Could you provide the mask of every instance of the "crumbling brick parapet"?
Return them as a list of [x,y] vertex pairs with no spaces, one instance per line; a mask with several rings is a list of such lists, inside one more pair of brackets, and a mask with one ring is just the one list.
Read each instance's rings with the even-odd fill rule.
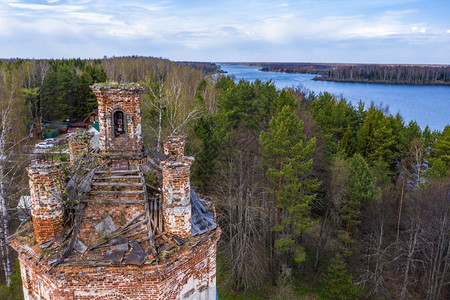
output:
[[92,133],[85,132],[81,132],[76,134],[69,139],[69,145],[70,161],[71,165],[73,165],[79,160],[81,156],[89,150],[90,146],[90,142],[94,134]]
[[165,161],[161,162],[163,177],[163,204],[162,208],[164,219],[165,230],[180,237],[187,238],[191,236],[191,213],[190,190],[190,168],[195,158],[184,156],[184,148],[186,136],[179,136],[169,137],[164,143],[164,150],[167,155],[171,155]]
[[52,164],[39,164],[31,166],[27,168],[29,179],[30,192],[32,203],[32,214],[33,226],[37,243],[41,244],[52,239],[63,232],[63,219],[64,211],[63,204],[60,197],[61,193],[62,178],[61,165],[60,163],[54,163]]
[[180,136],[171,136],[167,138],[164,142],[164,152],[166,155],[175,156],[184,156],[185,143],[187,136],[188,135],[182,135]]

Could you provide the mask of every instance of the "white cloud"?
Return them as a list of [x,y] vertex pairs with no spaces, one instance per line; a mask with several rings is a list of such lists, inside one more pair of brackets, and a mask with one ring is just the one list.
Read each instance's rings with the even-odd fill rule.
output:
[[83,6],[75,5],[51,5],[39,4],[17,3],[9,3],[9,7],[20,9],[32,11],[36,11],[52,13],[65,13],[73,11],[78,11],[83,9],[84,7]]
[[72,34],[76,34],[80,32],[79,28],[65,22],[61,20],[49,19],[43,19],[45,20],[40,20],[32,24],[24,24],[21,28],[27,32],[32,32],[41,34],[45,36],[68,36]]
[[411,30],[414,33],[420,33],[424,34],[428,31],[427,30],[425,27],[416,25],[412,27]]
[[72,12],[67,14],[67,16],[66,20],[69,19],[73,19],[74,21],[78,21],[87,22],[90,24],[105,24],[124,25],[124,22],[119,21],[114,19],[113,15],[109,15],[91,12]]
[[[411,0],[382,0],[375,3],[324,0],[318,1],[294,1],[286,0],[279,3],[260,0],[243,2],[239,0],[221,1],[208,1],[196,6],[184,1],[166,0],[151,1],[137,0],[126,1],[120,0],[53,0],[41,1],[19,0],[9,0],[0,2],[0,33],[2,45],[8,44],[10,48],[25,49],[16,40],[44,40],[59,47],[52,47],[52,51],[73,52],[76,47],[68,48],[64,45],[69,41],[75,43],[91,43],[93,48],[84,50],[112,55],[116,49],[135,52],[130,54],[142,53],[155,54],[147,51],[165,48],[163,53],[157,54],[164,56],[177,54],[179,58],[189,54],[206,53],[210,56],[215,56],[221,53],[244,56],[256,59],[255,52],[266,57],[273,55],[280,58],[285,54],[291,57],[303,47],[314,53],[323,53],[315,46],[337,49],[351,44],[355,49],[362,48],[369,43],[373,43],[373,49],[385,47],[392,41],[407,45],[417,42],[424,44],[433,39],[449,40],[450,31],[448,21],[439,20],[434,23],[425,19],[419,6],[408,5]],[[396,7],[418,7],[417,10],[406,9],[392,10],[391,1],[397,1]],[[34,51],[33,47],[29,47],[30,54]],[[340,56],[335,49],[334,55]]]

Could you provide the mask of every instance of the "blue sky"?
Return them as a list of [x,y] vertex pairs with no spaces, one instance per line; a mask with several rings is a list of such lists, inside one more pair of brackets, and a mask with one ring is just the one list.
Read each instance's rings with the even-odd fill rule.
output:
[[450,1],[381,0],[375,1],[353,0],[342,0],[258,1],[254,0],[186,1],[100,0],[1,0],[0,5],[0,57],[47,58],[100,58],[106,56],[142,55],[168,58],[172,60],[225,61],[351,62],[358,63],[407,63],[450,64]]

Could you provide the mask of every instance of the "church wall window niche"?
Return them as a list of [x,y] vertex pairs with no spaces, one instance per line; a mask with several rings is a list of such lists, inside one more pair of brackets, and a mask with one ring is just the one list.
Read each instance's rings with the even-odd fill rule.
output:
[[112,112],[112,127],[113,138],[124,137],[127,135],[127,125],[126,127],[127,121],[127,117],[126,113],[122,110],[121,109],[117,109]]

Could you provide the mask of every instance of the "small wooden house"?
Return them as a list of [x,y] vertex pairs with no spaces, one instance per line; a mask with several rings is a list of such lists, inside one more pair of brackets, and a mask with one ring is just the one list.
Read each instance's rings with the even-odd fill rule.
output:
[[86,128],[90,128],[94,123],[98,123],[99,118],[98,117],[98,109],[94,109],[85,119],[85,120],[82,122],[86,124]]

